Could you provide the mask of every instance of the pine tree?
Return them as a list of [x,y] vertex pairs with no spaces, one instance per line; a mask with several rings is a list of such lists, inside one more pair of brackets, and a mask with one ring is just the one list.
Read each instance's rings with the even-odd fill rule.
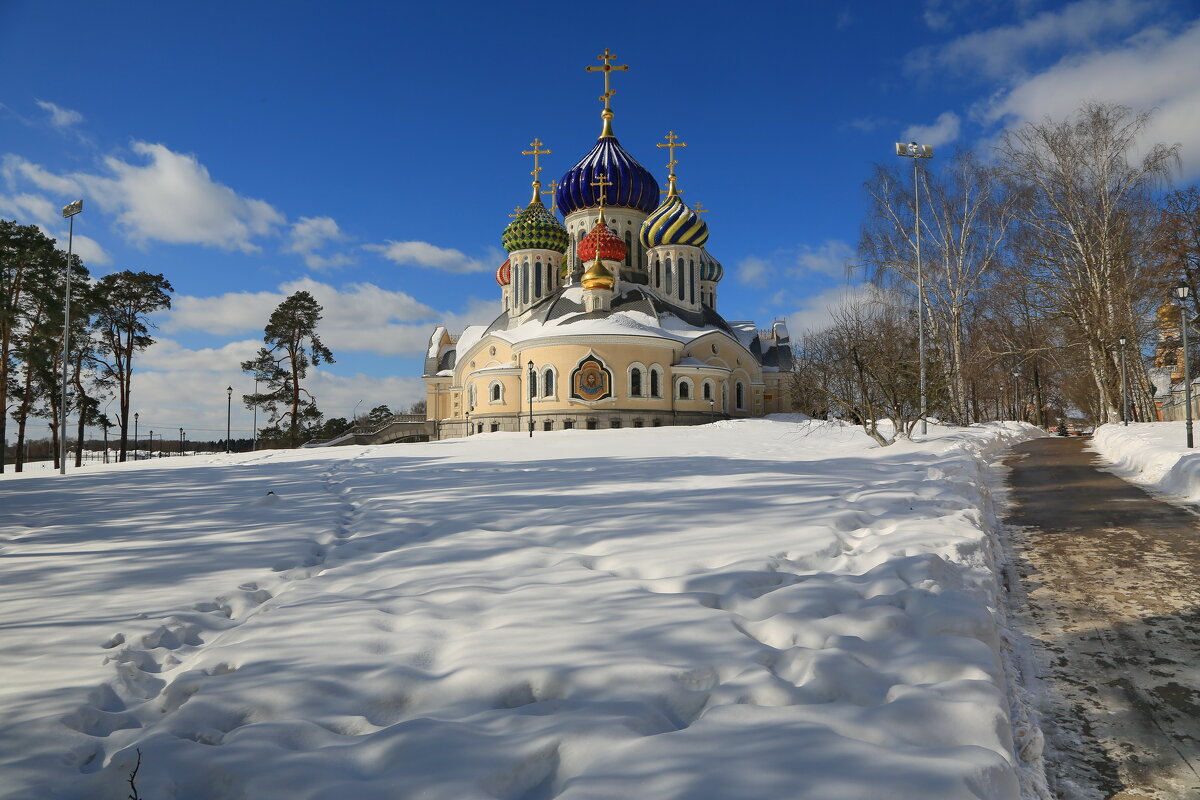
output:
[[321,341],[316,331],[322,308],[308,291],[298,291],[284,300],[272,313],[264,330],[264,344],[255,358],[241,363],[242,370],[253,374],[255,380],[266,384],[266,391],[242,396],[247,409],[260,406],[267,411],[269,428],[262,433],[264,438],[274,438],[271,434],[286,435],[289,445],[294,448],[299,445],[302,432],[319,426],[322,416],[311,393],[301,385],[310,366],[334,362],[333,354]]
[[174,289],[163,275],[127,270],[105,276],[95,287],[96,327],[99,344],[102,371],[117,387],[119,400],[118,423],[120,430],[120,462],[126,461],[133,360],[135,354],[153,344],[154,340],[149,334],[148,314],[161,309],[169,309],[171,305],[170,294]]

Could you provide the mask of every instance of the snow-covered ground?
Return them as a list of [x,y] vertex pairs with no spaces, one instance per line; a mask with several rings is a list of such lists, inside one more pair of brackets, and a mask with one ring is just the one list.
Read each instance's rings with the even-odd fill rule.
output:
[[[1092,442],[1092,448],[1111,464],[1113,472],[1125,479],[1191,502],[1200,501],[1200,448],[1187,449],[1185,423],[1180,421],[1104,425],[1096,429]],[[1194,433],[1194,443],[1200,445],[1200,423]]]
[[65,476],[32,474],[0,483],[0,797],[125,798],[139,748],[138,789],[142,798],[523,798],[848,798],[1018,798],[1036,779],[1041,734],[1030,728],[1010,683],[986,461],[1037,429],[1012,423],[953,429],[932,427],[928,441],[878,448],[857,429],[792,419],[728,421],[704,427],[486,435],[440,443],[265,452],[89,466]]

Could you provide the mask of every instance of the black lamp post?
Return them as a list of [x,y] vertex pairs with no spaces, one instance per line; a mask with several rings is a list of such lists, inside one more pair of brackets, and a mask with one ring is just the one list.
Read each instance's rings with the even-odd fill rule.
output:
[[1185,302],[1190,294],[1190,288],[1185,282],[1181,282],[1172,292],[1179,301],[1181,317],[1181,331],[1182,332],[1184,393],[1186,410],[1185,414],[1186,445],[1189,449],[1193,447],[1192,410],[1191,401],[1191,389],[1188,348],[1188,322]]
[[179,452],[182,457],[184,453],[184,430],[181,426],[179,429],[180,437],[180,447]]
[[[139,413],[135,412],[134,416],[135,424],[135,428],[134,457],[135,461],[140,460],[138,446],[138,427]],[[107,448],[106,450],[106,460],[107,458]]]
[[227,389],[227,424],[226,447],[226,453],[231,453],[230,435],[231,427],[231,406],[232,388],[230,385]]
[[1126,337],[1122,336],[1118,340],[1120,347],[1120,362],[1122,393],[1122,417],[1123,425],[1128,426],[1129,420],[1128,389],[1126,367],[1126,345],[1127,341]]
[[1023,416],[1022,401],[1020,391],[1019,372],[1014,370],[1012,373],[1013,381],[1014,403],[1014,421],[1023,421]]
[[527,364],[529,379],[529,435],[532,439],[534,429],[533,408],[533,402],[535,397],[536,385],[536,376],[534,370],[534,364],[531,359]]

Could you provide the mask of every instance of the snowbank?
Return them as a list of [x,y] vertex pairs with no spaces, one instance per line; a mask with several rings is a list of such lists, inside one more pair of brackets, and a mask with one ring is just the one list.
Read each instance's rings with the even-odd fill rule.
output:
[[0,583],[0,797],[124,798],[139,748],[138,790],[146,798],[614,798],[1020,798],[1021,756],[1037,758],[1035,738],[1010,711],[986,461],[1012,442],[1038,433],[1015,423],[932,430],[928,441],[879,448],[856,428],[811,421],[768,418],[685,428],[486,435],[442,443],[227,455],[112,465],[68,475],[0,482],[0,552],[6,579]]
[[1113,466],[1113,471],[1125,479],[1192,502],[1200,501],[1200,449],[1189,450],[1186,446],[1185,422],[1131,423],[1127,426],[1118,424],[1103,425],[1096,430],[1092,440],[1092,448]]

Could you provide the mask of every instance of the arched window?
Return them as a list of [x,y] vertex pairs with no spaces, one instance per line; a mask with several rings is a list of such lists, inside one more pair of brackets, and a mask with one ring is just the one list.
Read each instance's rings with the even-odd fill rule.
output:
[[642,370],[636,366],[630,369],[630,397],[641,397],[643,392],[642,385]]
[[661,287],[661,265],[659,259],[656,258],[654,262],[654,284],[656,289]]
[[503,389],[502,384],[498,381],[493,381],[489,388],[489,403],[501,403],[503,400]]
[[522,286],[522,304],[524,305],[529,303],[530,299],[530,285],[529,266],[527,261],[521,266]]
[[681,378],[677,384],[677,398],[681,400],[687,400],[691,399],[691,381],[686,378]]
[[736,408],[740,409],[744,409],[744,384],[739,380],[736,384],[735,390]]
[[711,380],[705,380],[702,387],[703,397],[704,401],[714,400],[713,384]]
[[542,295],[543,281],[542,264],[540,260],[535,262],[534,267],[534,297],[539,299]]
[[542,374],[542,392],[541,396],[544,398],[553,397],[555,392],[555,377],[553,368],[547,367]]
[[695,267],[693,259],[689,259],[689,304],[695,304]]
[[476,388],[474,382],[469,386],[468,393],[468,411],[474,408],[476,404]]
[[626,230],[625,235],[626,254],[625,259],[625,266],[629,267],[632,263],[633,247],[632,238],[632,234],[630,230]]
[[665,259],[665,290],[667,295],[671,294],[673,285],[672,280],[672,262],[669,257]]
[[684,268],[683,259],[681,258],[677,260],[677,272],[676,276],[677,280],[677,296],[680,301],[685,300],[685,291]]
[[650,385],[650,397],[661,397],[661,370],[656,367],[651,367],[649,371]]

